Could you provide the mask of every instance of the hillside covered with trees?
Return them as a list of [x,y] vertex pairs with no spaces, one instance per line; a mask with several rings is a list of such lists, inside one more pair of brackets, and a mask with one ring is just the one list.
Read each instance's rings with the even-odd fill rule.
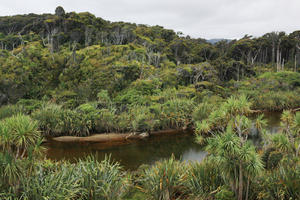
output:
[[10,104],[2,108],[3,118],[20,111],[42,121],[39,126],[44,133],[50,135],[85,135],[94,132],[109,132],[148,131],[168,128],[189,127],[193,122],[192,113],[202,101],[216,104],[234,94],[245,94],[253,103],[252,110],[280,110],[300,107],[300,76],[298,72],[300,63],[300,30],[289,34],[282,32],[272,32],[256,38],[247,35],[238,40],[222,41],[212,44],[204,39],[185,36],[181,33],[158,26],[151,26],[120,22],[110,22],[86,12],[82,13],[66,13],[62,7],[57,7],[54,14],[38,15],[34,14],[0,17],[0,104]]
[[[61,7],[57,7],[54,14],[34,14],[0,17],[0,198],[9,200],[48,199],[67,200],[80,199],[133,200],[148,199],[161,200],[184,199],[251,200],[300,199],[300,167],[299,163],[300,141],[300,115],[297,111],[300,106],[300,30],[289,34],[282,32],[271,32],[259,37],[246,36],[237,40],[223,40],[214,42],[199,38],[195,38],[158,26],[152,26],[122,22],[110,22],[86,12],[82,13],[67,12]],[[45,159],[43,142],[47,139],[58,136],[89,136],[95,133],[149,133],[167,129],[185,130],[189,129],[195,132],[197,144],[202,145],[207,154],[202,162],[181,162],[172,157],[149,166],[142,166],[133,172],[124,170],[120,165],[109,158],[99,161],[92,157],[72,163],[66,161],[56,162]],[[269,134],[266,128],[267,122],[262,114],[251,119],[253,112],[262,113],[268,111],[282,111],[280,128],[277,134]],[[251,140],[253,129],[261,140],[261,144],[255,146]]]

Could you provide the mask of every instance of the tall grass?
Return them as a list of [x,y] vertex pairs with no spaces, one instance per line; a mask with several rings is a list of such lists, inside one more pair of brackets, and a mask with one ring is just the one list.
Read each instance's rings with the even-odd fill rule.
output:
[[221,173],[212,161],[205,160],[201,163],[195,162],[189,164],[187,172],[187,176],[184,183],[188,193],[192,196],[200,198],[200,197],[205,199],[212,195],[210,195],[210,193],[216,191],[220,186],[224,185],[224,182],[221,176]]
[[76,167],[76,175],[80,180],[80,187],[83,189],[81,197],[82,199],[93,200],[101,199],[106,200],[120,200],[128,191],[130,184],[130,177],[124,172],[122,170],[121,166],[117,163],[111,162],[110,158],[106,157],[103,161],[100,162],[95,159],[95,157],[88,157],[86,161],[80,160]]
[[64,109],[58,105],[52,104],[48,104],[39,110],[35,111],[32,115],[33,118],[39,121],[39,126],[43,134],[47,136],[59,136],[66,135],[83,136],[87,136],[91,132],[89,132],[92,127],[91,120],[83,118],[86,116],[82,113],[74,111],[76,110]]
[[183,166],[180,162],[175,160],[174,156],[169,159],[159,162],[149,168],[145,169],[142,173],[140,179],[140,184],[139,189],[147,195],[149,199],[158,200],[169,200],[178,198],[182,194],[183,188],[184,170]]
[[48,166],[39,165],[36,167],[34,175],[28,178],[24,178],[22,181],[22,192],[21,199],[44,199],[67,200],[76,199],[79,195],[82,190],[80,187],[80,179],[74,175],[74,166],[68,164],[56,164],[50,167]]

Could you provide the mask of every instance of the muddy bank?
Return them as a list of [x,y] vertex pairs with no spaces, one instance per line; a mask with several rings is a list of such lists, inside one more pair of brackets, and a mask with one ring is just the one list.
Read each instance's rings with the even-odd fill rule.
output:
[[281,109],[267,110],[251,110],[251,113],[255,114],[256,113],[260,113],[258,114],[263,113],[268,113],[281,112],[285,110],[290,110],[292,112],[296,112],[300,111],[300,107],[295,107],[297,108],[291,108]]
[[96,134],[89,136],[83,137],[69,136],[51,137],[47,138],[46,143],[49,142],[70,143],[116,143],[134,140],[140,140],[153,136],[167,135],[178,134],[183,132],[187,133],[189,132],[193,133],[192,132],[191,130],[177,129],[169,129],[167,130],[155,131],[147,133],[148,132],[142,133],[110,133]]

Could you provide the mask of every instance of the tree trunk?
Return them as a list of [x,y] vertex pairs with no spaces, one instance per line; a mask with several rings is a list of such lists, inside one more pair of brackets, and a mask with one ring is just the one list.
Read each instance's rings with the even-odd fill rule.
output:
[[277,72],[279,72],[280,68],[280,55],[279,44],[277,47],[277,51],[276,62]]
[[250,179],[248,175],[247,183],[246,196],[245,200],[248,200],[249,190]]
[[273,42],[272,45],[272,59],[271,57],[272,61],[270,62],[275,63],[275,42]]
[[297,69],[297,54],[295,54],[295,63],[294,70],[296,73]]
[[238,196],[238,200],[243,200],[243,176],[242,167],[242,163],[240,160],[239,167],[239,185]]

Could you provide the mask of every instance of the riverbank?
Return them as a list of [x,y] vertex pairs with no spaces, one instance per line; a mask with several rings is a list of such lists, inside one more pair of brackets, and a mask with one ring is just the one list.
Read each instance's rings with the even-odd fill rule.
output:
[[182,133],[192,133],[192,131],[188,129],[166,129],[168,130],[163,130],[150,132],[136,133],[110,133],[94,134],[90,136],[81,137],[73,136],[48,137],[47,138],[45,142],[51,142],[70,143],[112,143],[116,142],[116,143],[124,141],[137,140],[141,140],[152,136],[169,135],[177,134]]

